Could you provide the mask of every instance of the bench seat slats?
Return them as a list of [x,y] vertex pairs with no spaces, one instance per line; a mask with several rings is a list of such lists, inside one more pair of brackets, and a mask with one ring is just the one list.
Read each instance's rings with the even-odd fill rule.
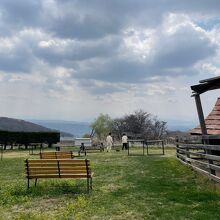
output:
[[[45,165],[49,167],[54,167],[52,166],[56,167],[58,164],[58,163],[29,163],[29,167],[44,167]],[[67,167],[70,166],[74,166],[78,167],[76,166],[81,167],[86,165],[82,163],[65,163],[60,162],[59,161],[59,166]],[[90,165],[89,163],[88,165]]]
[[[56,164],[45,164],[47,163],[42,164],[38,163],[40,164],[29,164],[29,168],[40,167],[38,168],[45,167],[55,167],[58,165]],[[74,166],[78,167],[82,167],[82,164],[59,164],[60,167],[70,167]]]
[[39,175],[43,174],[41,175],[46,174],[44,175],[49,174],[55,174],[59,175],[59,171],[58,170],[54,170],[50,171],[46,170],[47,171],[29,171],[29,176],[35,176]]
[[58,151],[54,152],[41,152],[40,154],[40,158],[43,159],[62,159],[60,158],[67,159],[73,159],[74,157],[74,156],[72,151]]
[[61,171],[55,170],[49,170],[44,171],[29,171],[29,175],[33,175],[44,174],[59,174],[60,172],[60,175],[67,174],[86,174],[87,176],[87,172],[86,171],[76,170],[67,170],[69,171],[63,170],[59,170]]
[[71,156],[72,151],[56,151],[54,152],[41,152],[42,155],[57,155],[70,154]]
[[[56,164],[57,162],[58,160],[60,164],[80,164],[84,165],[85,163],[85,161],[84,160],[74,159],[75,160],[71,159],[39,159],[39,160],[37,159],[35,160],[29,160],[28,163],[31,164],[35,164],[39,163],[41,164],[45,163],[50,164]],[[89,165],[89,160],[88,163]]]
[[30,174],[29,179],[34,179],[38,178],[36,179],[43,178],[87,178],[89,177],[85,174],[74,174],[76,175],[68,174],[59,175],[53,174],[46,174],[48,175],[44,174],[45,175],[41,174],[43,175],[31,175]]
[[58,155],[56,156],[61,155],[59,156],[66,155],[71,155],[72,153],[71,152],[67,152],[63,151],[64,152],[60,151],[59,152],[55,151],[57,152],[43,152],[40,154],[44,156],[53,155]]
[[[38,170],[45,171],[49,170],[47,171],[52,170],[58,170],[57,167],[29,167],[29,172],[32,171],[36,171]],[[82,166],[80,167],[74,167],[74,170],[86,171],[87,170],[86,167],[82,167]],[[73,170],[73,168],[71,167],[62,167],[61,165],[60,170]],[[27,168],[25,168],[26,170],[27,172]]]
[[43,162],[48,163],[54,163],[58,161],[60,162],[67,163],[85,163],[85,160],[83,159],[73,159],[75,160],[69,159],[35,159],[31,160],[28,160],[28,163],[45,163]]
[[28,180],[28,189],[29,187],[29,180],[31,179],[35,179],[35,186],[37,182],[37,179],[48,178],[62,178],[87,179],[87,190],[92,189],[92,176],[90,164],[90,161],[86,159],[79,159],[75,160],[71,159],[67,158],[69,159],[28,159],[25,161],[26,169],[25,167],[26,173],[26,177]]
[[[56,158],[52,155],[51,156],[47,156],[43,158],[45,159],[52,159]],[[63,155],[65,156],[59,156],[58,160],[59,159],[66,159],[67,157],[67,155]],[[72,158],[70,156],[67,158]]]
[[[29,165],[30,164],[39,163],[47,162],[45,163],[57,163],[55,162],[59,161],[59,163],[72,163],[72,164],[74,163],[85,164],[85,160],[83,159],[73,159],[75,160],[69,159],[36,159],[32,160],[28,160]],[[88,162],[89,164],[89,161]]]
[[[41,155],[42,157],[52,156],[56,157],[63,156],[69,155],[67,156],[72,156],[72,154],[71,153],[63,152],[65,153],[61,153],[59,154],[55,152],[53,153],[44,152],[46,153],[41,153]],[[41,158],[43,159],[45,158]]]

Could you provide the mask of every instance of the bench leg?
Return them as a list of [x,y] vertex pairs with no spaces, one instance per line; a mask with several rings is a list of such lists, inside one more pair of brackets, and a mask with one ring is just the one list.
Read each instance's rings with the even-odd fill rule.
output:
[[92,191],[92,178],[90,178],[90,188]]
[[35,180],[35,188],[37,184],[37,177]]
[[89,193],[90,188],[89,184],[90,186],[89,179],[90,178],[87,178],[87,193]]
[[29,181],[29,177],[28,180],[28,190],[30,188]]

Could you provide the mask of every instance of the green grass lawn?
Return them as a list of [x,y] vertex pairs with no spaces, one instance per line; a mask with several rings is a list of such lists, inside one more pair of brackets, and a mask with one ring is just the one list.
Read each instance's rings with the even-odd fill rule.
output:
[[65,179],[59,180],[48,179],[39,181],[37,187],[34,187],[34,180],[31,184],[30,190],[27,190],[27,181],[24,176],[24,159],[29,158],[35,158],[38,156],[29,156],[28,151],[7,151],[0,162],[0,219],[92,219],[96,220],[113,219],[168,219],[196,219],[200,220],[204,219],[211,220],[220,219],[220,190],[219,185],[215,184],[206,178],[201,176],[176,160],[174,149],[165,149],[165,156],[127,156],[126,152],[96,153],[91,153],[87,156],[91,161],[94,174],[93,183],[93,192],[89,195],[86,194],[86,180],[80,180]]

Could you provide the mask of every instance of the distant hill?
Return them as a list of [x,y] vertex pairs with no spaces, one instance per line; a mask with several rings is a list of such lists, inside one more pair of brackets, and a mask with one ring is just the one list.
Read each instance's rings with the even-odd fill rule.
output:
[[185,132],[177,130],[175,131],[168,131],[167,133],[168,137],[190,137],[191,136],[189,132]]
[[63,137],[69,137],[73,138],[74,136],[74,135],[67,132],[59,131],[60,132],[60,136]]
[[10,118],[6,117],[0,117],[0,130],[8,131],[27,132],[51,132],[53,131],[60,132],[61,137],[73,137],[72,133],[64,132],[61,130],[52,128],[48,128],[42,125],[35,123],[23,120]]
[[50,129],[34,123],[23,120],[10,118],[6,117],[0,117],[0,130],[11,131],[29,132],[50,132],[55,130]]
[[167,120],[167,124],[168,130],[172,131],[176,131],[187,132],[196,126],[199,123],[195,120],[190,121],[184,120]]
[[[4,117],[0,117],[0,130],[15,131],[40,132],[59,131],[60,131],[62,137],[81,137],[85,134],[89,134],[91,133],[91,129],[88,122],[76,122],[72,121],[52,120],[27,120],[29,121],[23,120]],[[186,132],[195,127],[196,123],[194,122],[169,120],[167,124],[168,130],[171,131],[175,131],[179,130],[181,132]]]
[[77,122],[71,121],[53,120],[29,120],[32,122],[48,128],[55,129],[64,132],[66,132],[75,136],[76,137],[82,137],[85,133],[89,134],[91,133],[91,129],[88,122]]
[[[64,120],[29,120],[32,122],[40,125],[45,127],[57,130],[64,132],[66,132],[75,136],[76,137],[81,137],[85,134],[90,134],[91,132],[90,124],[87,122],[64,121],[62,121]],[[194,127],[195,127],[196,123],[197,122],[191,121],[187,121],[181,120],[183,121],[173,120],[168,120],[167,125],[169,131],[174,131],[187,132]],[[63,135],[61,136],[65,136],[67,135]]]

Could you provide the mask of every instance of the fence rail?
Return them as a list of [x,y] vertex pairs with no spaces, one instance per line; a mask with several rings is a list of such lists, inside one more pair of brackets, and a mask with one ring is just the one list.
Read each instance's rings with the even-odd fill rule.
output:
[[178,142],[176,142],[176,156],[179,161],[186,165],[190,166],[194,169],[204,174],[210,178],[211,179],[219,183],[220,183],[220,145],[195,144],[189,144]]

